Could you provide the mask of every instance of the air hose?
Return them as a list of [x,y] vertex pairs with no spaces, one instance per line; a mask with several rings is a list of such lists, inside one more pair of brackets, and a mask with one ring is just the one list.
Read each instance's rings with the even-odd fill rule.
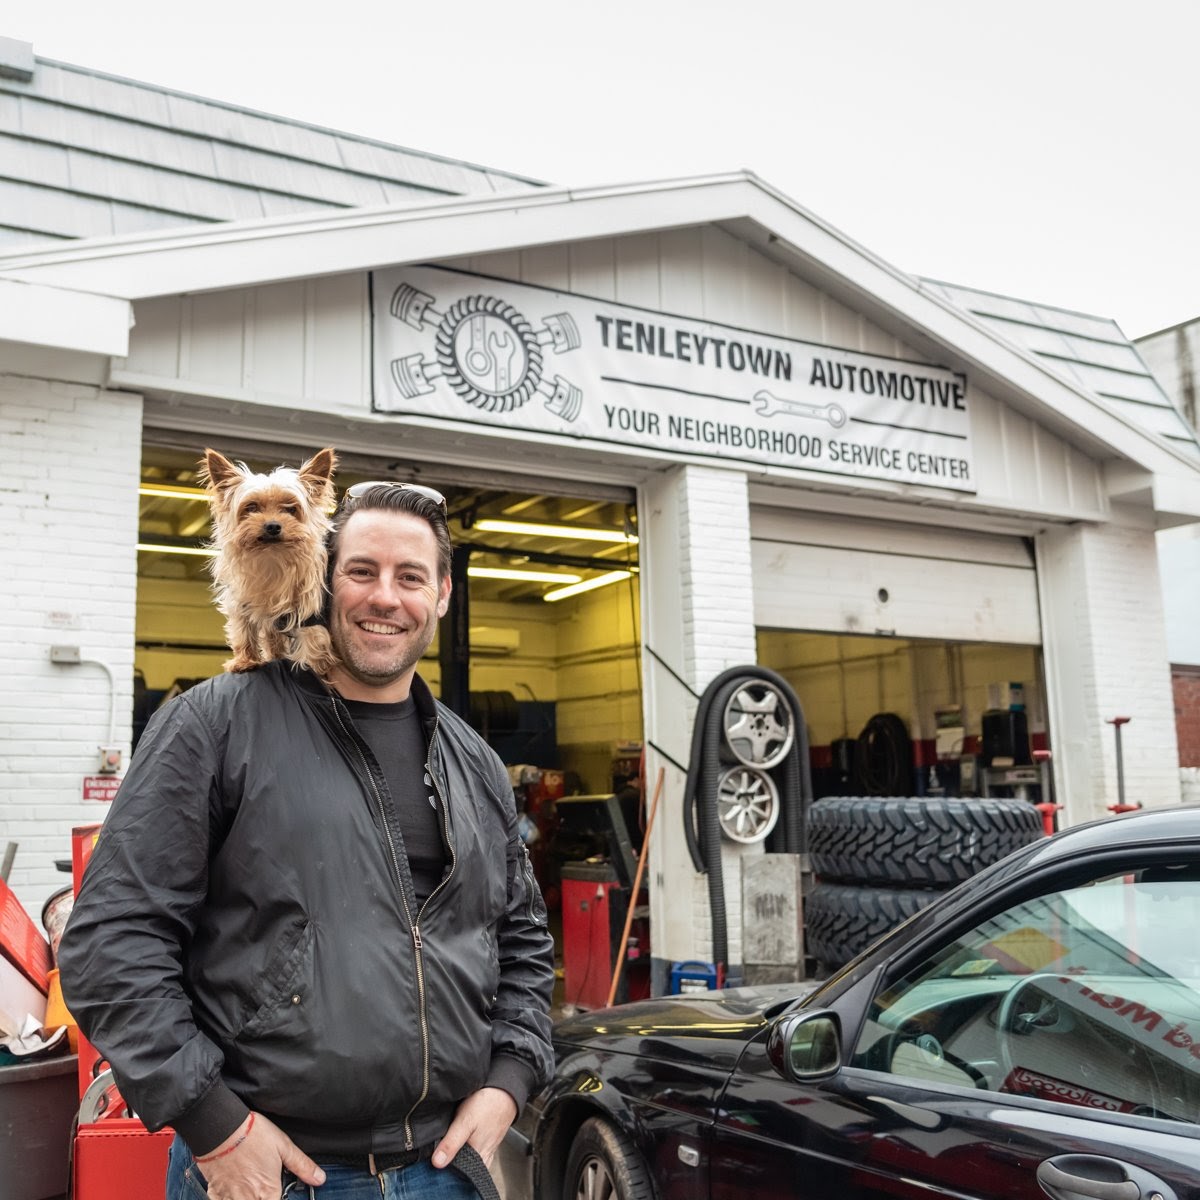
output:
[[790,684],[774,671],[753,664],[726,669],[710,683],[701,697],[694,723],[683,809],[685,839],[696,871],[707,874],[712,933],[712,951],[717,970],[723,974],[728,962],[728,934],[721,854],[721,831],[717,791],[722,773],[723,720],[727,705],[736,692],[757,681],[767,683],[777,689],[789,707],[794,737],[792,748],[774,770],[779,777],[783,825],[781,851],[798,854],[804,851],[806,813],[812,797],[807,730],[800,702]]

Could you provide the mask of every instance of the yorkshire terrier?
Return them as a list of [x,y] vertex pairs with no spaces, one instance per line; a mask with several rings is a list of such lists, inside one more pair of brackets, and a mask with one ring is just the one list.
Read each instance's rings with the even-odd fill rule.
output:
[[234,656],[223,665],[227,672],[245,672],[273,659],[285,658],[322,676],[337,662],[326,627],[318,622],[326,601],[327,539],[334,500],[333,473],[337,460],[333,448],[325,448],[309,459],[298,470],[281,466],[266,474],[254,473],[243,463],[233,463],[213,449],[207,449],[197,474],[209,493],[213,530],[211,567],[218,610],[226,617],[225,632]]

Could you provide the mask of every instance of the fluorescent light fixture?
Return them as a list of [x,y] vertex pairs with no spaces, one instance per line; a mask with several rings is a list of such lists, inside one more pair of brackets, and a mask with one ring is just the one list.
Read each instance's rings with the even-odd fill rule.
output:
[[144,496],[172,498],[191,501],[208,499],[208,494],[204,489],[200,488],[161,484],[140,484],[138,490],[138,494]]
[[548,523],[532,523],[499,519],[483,518],[475,521],[471,528],[481,531],[553,538],[560,539],[585,540],[624,544],[637,544],[638,537],[618,530]]
[[138,551],[169,554],[178,554],[210,557],[215,555],[215,550],[203,547],[193,546],[160,544],[139,542],[135,545]]
[[548,592],[542,597],[546,601],[553,602],[603,587],[631,577],[632,572],[625,570],[614,571],[565,587]]
[[568,573],[518,569],[469,566],[468,576],[478,578],[538,582],[553,582],[573,585],[582,579],[581,575]]

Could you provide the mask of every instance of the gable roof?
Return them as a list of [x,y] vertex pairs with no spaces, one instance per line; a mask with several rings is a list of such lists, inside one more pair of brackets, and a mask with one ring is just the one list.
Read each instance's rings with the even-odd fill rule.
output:
[[1,39],[9,49],[27,49],[28,70],[0,70],[0,252],[50,244],[69,239],[128,234],[305,212],[330,211],[453,195],[539,187],[534,180],[35,56],[28,44]]
[[322,214],[229,223],[205,229],[92,240],[21,255],[0,256],[0,278],[96,293],[127,300],[189,292],[255,286],[271,282],[537,246],[713,224],[742,239],[900,339],[931,362],[966,372],[980,388],[1107,464],[1111,495],[1150,504],[1160,515],[1189,521],[1200,517],[1199,462],[1042,357],[1000,335],[985,320],[952,302],[943,292],[897,270],[750,173],[742,172],[701,178],[582,189],[550,188]]

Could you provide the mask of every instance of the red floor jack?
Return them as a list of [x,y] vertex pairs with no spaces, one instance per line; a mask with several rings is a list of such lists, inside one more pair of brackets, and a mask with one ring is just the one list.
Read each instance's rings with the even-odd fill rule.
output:
[[1138,810],[1142,807],[1140,803],[1127,804],[1125,800],[1125,793],[1123,769],[1122,736],[1121,732],[1122,726],[1130,722],[1131,718],[1126,716],[1117,716],[1105,722],[1114,726],[1116,753],[1116,762],[1118,793],[1118,804],[1107,806],[1109,812],[1120,813]]
[[1047,750],[1032,750],[1032,756],[1039,767],[1041,783],[1040,790],[1041,800],[1034,806],[1041,815],[1046,836],[1052,836],[1056,831],[1057,824],[1056,815],[1064,806],[1051,800],[1051,777],[1050,766],[1051,752]]

